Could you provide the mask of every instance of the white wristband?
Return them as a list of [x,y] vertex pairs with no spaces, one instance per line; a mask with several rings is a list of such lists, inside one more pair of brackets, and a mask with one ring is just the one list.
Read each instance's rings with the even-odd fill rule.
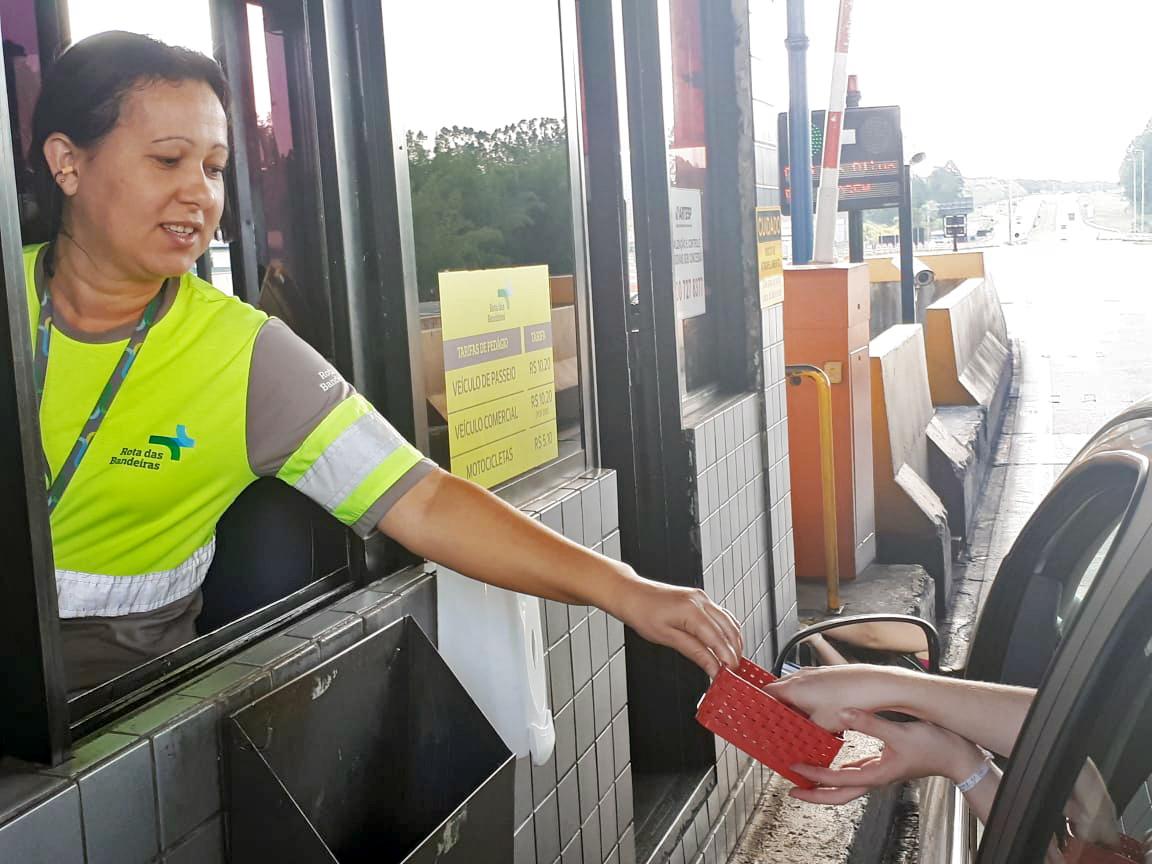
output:
[[962,782],[956,784],[956,788],[963,794],[967,793],[977,786],[987,775],[991,769],[991,759],[986,757],[977,770]]

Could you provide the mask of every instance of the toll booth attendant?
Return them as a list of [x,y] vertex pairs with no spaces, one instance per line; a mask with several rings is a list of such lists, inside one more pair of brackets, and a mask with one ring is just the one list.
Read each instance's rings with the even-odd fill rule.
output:
[[560,537],[477,486],[442,471],[404,440],[324,359],[281,322],[189,275],[221,223],[228,149],[227,86],[220,67],[205,56],[130,33],[108,31],[68,48],[48,73],[35,111],[31,152],[41,244],[25,246],[24,261],[41,422],[66,669],[71,691],[93,686],[194,638],[202,583],[213,557],[215,524],[241,491],[259,476],[276,476],[308,496],[363,537],[382,530],[417,554],[489,583],[559,601],[599,606],[651,640],[677,649],[711,674],[737,661],[743,645],[735,621],[702,592],[642,579],[632,569]]

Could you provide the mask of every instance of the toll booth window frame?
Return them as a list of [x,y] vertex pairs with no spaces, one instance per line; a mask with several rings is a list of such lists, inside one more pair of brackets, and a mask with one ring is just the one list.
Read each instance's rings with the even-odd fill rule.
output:
[[[528,153],[535,146],[563,159],[565,189],[551,188],[552,217],[563,226],[562,239],[569,247],[571,272],[558,279],[550,272],[549,292],[553,345],[563,342],[557,364],[575,372],[574,386],[563,388],[556,382],[557,413],[571,421],[557,430],[570,444],[559,448],[558,456],[491,485],[491,491],[515,505],[524,504],[598,465],[594,376],[592,365],[583,154],[583,113],[578,86],[576,14],[574,0],[555,0],[536,15],[555,19],[546,26],[555,27],[555,68],[554,110],[563,114],[550,120],[530,116],[493,121],[491,130],[446,122],[420,129],[429,112],[414,120],[414,98],[406,90],[404,54],[411,55],[414,29],[403,11],[387,3],[368,4],[380,18],[379,40],[372,32],[361,53],[386,57],[387,105],[378,107],[395,157],[393,180],[403,236],[397,246],[401,258],[396,285],[385,281],[384,293],[402,293],[415,327],[410,331],[415,419],[430,429],[425,451],[446,470],[451,470],[447,433],[437,388],[446,390],[443,370],[432,368],[442,361],[442,339],[429,339],[429,327],[443,321],[430,301],[439,299],[438,287],[431,284],[427,245],[419,235],[434,215],[424,195],[431,181],[418,175],[443,156],[502,160],[518,173],[507,189],[515,194],[538,195],[522,179],[534,166],[516,163],[518,149]],[[505,250],[503,254],[469,264],[450,253],[435,273],[547,264],[549,255]],[[442,36],[442,17],[428,34]],[[485,41],[472,36],[468,41],[480,47]]]
[[[723,350],[734,327],[742,330],[746,319],[740,226],[733,224],[733,201],[738,199],[739,159],[734,124],[742,111],[733,89],[738,84],[733,80],[731,5],[700,0],[646,0],[651,3],[660,83],[658,93],[668,206],[665,216],[670,226],[671,290],[654,290],[653,302],[669,304],[673,308],[675,361],[675,372],[679,387],[679,415],[683,424],[706,414],[727,397],[753,389],[755,375],[739,353]],[[702,278],[705,295],[694,302],[678,298]],[[657,112],[649,108],[651,124]],[[686,207],[696,212],[685,218]]]
[[[627,90],[639,286],[628,342],[639,398],[632,413],[642,439],[659,440],[658,470],[648,473],[664,482],[639,485],[638,508],[659,511],[664,518],[641,524],[632,554],[642,569],[672,584],[703,588],[701,575],[687,557],[673,554],[693,520],[687,495],[693,463],[685,432],[734,395],[756,393],[758,376],[752,343],[759,338],[750,321],[752,295],[756,287],[746,266],[747,238],[753,237],[754,189],[742,166],[751,163],[752,151],[739,126],[752,108],[740,105],[740,93],[748,93],[749,76],[732,53],[748,23],[738,21],[739,5],[695,0],[643,0],[624,8]],[[718,782],[713,740],[688,718],[679,723],[678,704],[694,704],[707,684],[678,659],[635,640],[628,641],[629,715],[633,729],[663,724],[663,735],[645,740],[633,735],[633,777],[638,861],[651,856],[679,813],[697,809]],[[694,124],[683,144],[706,144],[707,158],[695,166],[695,178],[683,188],[701,191],[684,226],[675,226],[678,197],[673,186],[675,79],[677,73],[692,86],[687,96]],[[685,339],[684,315],[676,299],[677,268],[702,265],[706,288],[704,325]],[[691,11],[689,56],[674,64],[673,10]],[[676,261],[677,242],[695,238],[705,260]],[[689,371],[684,356],[702,345],[715,347],[715,357]]]

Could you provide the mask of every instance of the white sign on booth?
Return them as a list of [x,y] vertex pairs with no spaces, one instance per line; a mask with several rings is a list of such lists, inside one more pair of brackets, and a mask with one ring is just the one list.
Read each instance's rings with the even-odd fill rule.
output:
[[702,195],[700,189],[671,187],[669,191],[670,208],[672,212],[673,285],[677,318],[682,319],[704,315],[706,311],[706,296],[703,242]]

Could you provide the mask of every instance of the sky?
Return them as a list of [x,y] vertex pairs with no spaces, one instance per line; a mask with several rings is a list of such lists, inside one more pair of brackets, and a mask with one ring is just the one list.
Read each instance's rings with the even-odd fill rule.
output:
[[[392,83],[394,103],[406,127],[432,134],[444,126],[456,125],[491,130],[529,117],[563,117],[564,97],[557,4],[548,0],[499,0],[499,15],[494,15],[490,4],[476,0],[384,0],[385,36],[389,68],[408,72]],[[441,64],[438,59],[450,56],[464,61],[459,64]],[[508,35],[509,22],[514,21],[522,37]]]
[[[1146,59],[1152,39],[1152,3],[1147,0],[1098,0],[1078,4],[1040,0],[855,0],[848,70],[858,75],[864,105],[900,104],[902,108],[906,155],[924,150],[928,166],[954,161],[966,176],[1116,181],[1127,146],[1152,118],[1152,96]],[[838,3],[834,0],[806,0],[806,14],[811,47],[809,53],[810,101],[814,109],[828,105]],[[771,0],[783,20],[786,0]],[[785,50],[778,69],[786,70]]]
[[[212,54],[212,35],[208,0],[185,0],[178,4],[159,3],[154,0],[69,0],[68,7],[70,30],[74,41],[99,32],[115,29],[146,33],[169,44],[190,48],[208,54]],[[255,106],[262,117],[270,111],[270,96],[267,76],[253,75]],[[263,27],[262,12],[259,6],[248,4],[249,33],[257,32]],[[266,62],[265,47],[260,40],[252,43],[253,56],[257,63]]]
[[71,34],[74,41],[97,32],[114,29],[146,33],[169,43],[210,53],[212,45],[211,27],[207,0],[183,0],[179,3],[164,3],[153,0],[70,0],[67,4]]
[[[1152,117],[1152,90],[1140,64],[1152,40],[1152,3],[1147,0],[1101,0],[1080,4],[1035,0],[855,0],[849,68],[858,75],[865,105],[899,104],[902,108],[906,153],[926,152],[926,167],[954,161],[965,175],[1115,181],[1127,146]],[[428,32],[429,39],[397,39],[389,46],[398,67],[422,69],[416,86],[409,79],[403,103],[408,127],[432,130],[447,122],[490,128],[520,119],[527,105],[539,104],[539,115],[556,114],[559,69],[554,41],[524,39],[515,52],[496,51],[466,78],[439,78],[435,57],[474,51],[485,30],[530,16],[556,16],[550,0],[504,0],[498,18],[473,0],[444,0],[434,3],[388,0],[384,7],[396,32]],[[147,32],[174,43],[209,51],[211,39],[206,0],[186,0],[178,5],[145,0],[69,0],[74,38],[117,26]],[[806,0],[811,108],[828,104],[838,0]],[[766,45],[779,47],[770,59],[778,92],[786,95],[785,0],[754,0],[764,11],[754,19]],[[421,91],[434,91],[436,99],[421,98]]]
[[[444,125],[455,125],[489,129],[517,122],[527,116],[554,117],[563,115],[563,87],[556,4],[547,0],[500,0],[501,14],[495,17],[487,5],[470,0],[385,0],[386,33],[404,34],[388,41],[389,63],[393,68],[420,70],[420,74],[406,76],[395,85],[394,101],[407,127],[434,133]],[[159,3],[154,0],[68,0],[72,38],[76,40],[109,29],[123,29],[146,33],[167,42],[211,53],[212,45],[208,0],[185,0],[178,4]],[[437,57],[476,57],[487,41],[497,49],[485,54],[483,63],[472,65],[464,78],[437,64]],[[514,51],[508,51],[507,22],[516,21],[522,31],[535,34],[535,38],[519,40]],[[257,74],[254,79],[257,112],[267,114],[268,86]],[[251,3],[248,10],[250,33],[260,27],[260,10]],[[257,61],[263,59],[263,45],[253,43]],[[486,41],[485,33],[501,34]]]

